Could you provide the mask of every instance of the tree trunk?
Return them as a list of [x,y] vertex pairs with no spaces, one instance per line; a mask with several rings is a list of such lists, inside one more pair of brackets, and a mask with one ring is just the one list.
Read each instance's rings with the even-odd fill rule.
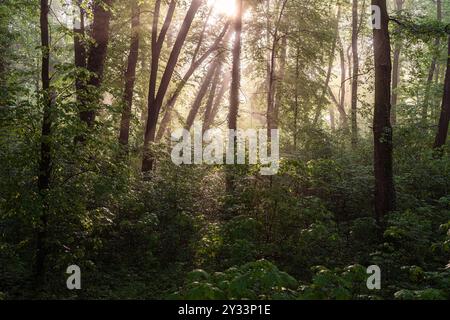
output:
[[225,75],[218,93],[216,98],[215,96],[215,98],[211,113],[210,114],[207,120],[205,120],[204,129],[204,131],[208,130],[213,123],[218,113],[219,109],[219,108],[227,90],[230,88],[231,74],[232,73],[228,72]]
[[[241,52],[242,22],[243,0],[237,0],[237,9],[233,24],[233,28],[235,33],[234,38],[232,52],[232,64],[230,96],[230,106],[228,116],[228,130],[237,130],[238,115],[240,102],[240,93],[241,71]],[[232,172],[227,172],[226,177],[226,189],[227,193],[231,193],[234,188],[234,178]],[[233,147],[236,152],[237,139],[236,138],[229,142],[229,147]],[[236,158],[234,154],[234,161]]]
[[238,8],[234,22],[234,28],[235,36],[232,51],[232,76],[230,92],[230,108],[228,118],[228,128],[235,130],[237,129],[237,123],[240,100],[240,96],[241,66],[241,46],[242,24],[242,16],[243,0],[236,0]]
[[271,130],[278,127],[276,112],[276,97],[277,84],[276,67],[276,57],[278,48],[279,36],[278,37],[281,20],[282,20],[285,8],[286,8],[287,0],[284,0],[276,23],[273,37],[272,41],[272,45],[270,54],[269,73],[268,79],[269,83],[268,86],[267,109],[267,124],[268,136],[270,140],[271,134]]
[[275,94],[275,100],[273,114],[273,119],[277,129],[279,125],[279,115],[282,102],[282,86],[285,76],[286,69],[287,51],[288,44],[287,41],[287,36],[283,36],[281,42],[281,48],[280,61],[277,78],[277,84]]
[[[333,67],[335,58],[335,54],[338,40],[339,36],[339,24],[341,17],[341,6],[339,5],[336,19],[335,30],[335,36],[333,40],[329,58],[329,63],[326,77],[324,85],[321,96],[319,100],[319,104],[324,103],[325,98],[327,94],[332,74]],[[316,112],[313,124],[313,126],[316,126],[318,122],[321,115],[322,110],[321,105],[319,105]]]
[[190,111],[185,124],[185,129],[190,130],[194,122],[208,89],[211,85],[211,82],[214,76],[218,69],[220,69],[218,58],[216,58],[216,61],[212,62],[209,67],[206,75],[203,80],[196,97],[190,109]]
[[222,73],[222,65],[220,65],[217,69],[215,73],[214,78],[212,81],[210,92],[206,103],[204,116],[203,121],[202,132],[205,133],[209,128],[208,122],[211,118],[212,111],[217,91],[217,87]]
[[[432,100],[431,95],[431,88],[436,70],[438,55],[437,53],[434,53],[433,56],[428,75],[423,105],[422,114],[422,120],[425,124],[428,119],[428,116],[430,104],[430,100]],[[442,0],[436,0],[437,10],[437,20],[442,22]],[[438,36],[435,41],[433,48],[438,49],[441,44],[440,37]]]
[[358,42],[358,0],[353,0],[352,13],[352,47],[353,67],[352,90],[351,110],[352,132],[352,146],[356,147],[358,140],[358,127],[357,116],[358,94],[359,63]]
[[[299,101],[300,95],[299,91],[300,69],[300,47],[297,43],[296,49],[296,53],[295,74],[295,86],[294,109],[294,118],[293,120],[294,124],[293,133],[293,137],[294,151],[297,151],[298,141],[298,129],[299,107],[300,109]],[[320,112],[318,112],[319,116],[317,116],[317,121],[320,114]],[[331,71],[330,73],[330,78],[331,76]],[[318,110],[320,109],[319,107]]]
[[434,148],[438,149],[442,147],[446,144],[448,134],[450,117],[450,38],[449,36],[448,49],[448,55],[447,66],[444,85],[444,93],[440,118],[438,127],[438,131],[435,139]]
[[38,188],[40,196],[42,200],[42,210],[40,218],[40,224],[38,228],[36,248],[35,275],[36,284],[38,287],[44,284],[46,271],[45,262],[47,255],[47,242],[49,206],[47,194],[50,188],[52,172],[51,141],[52,127],[52,96],[50,86],[50,61],[49,28],[48,19],[49,7],[48,0],[40,0],[40,25],[41,37],[42,59],[41,74],[43,97],[42,96],[43,110],[43,116],[39,166],[38,183]]
[[[87,69],[91,75],[87,83],[88,91],[92,88],[96,91],[100,86],[102,82],[105,62],[109,40],[109,28],[111,16],[111,12],[110,8],[114,0],[104,0],[101,2],[96,0],[93,4],[93,13],[92,36],[94,42],[90,47],[87,60]],[[96,111],[94,106],[100,98],[97,92],[90,93],[83,98],[82,109],[80,113],[80,119],[90,127],[94,125],[96,115]],[[92,95],[92,97],[87,97]]]
[[124,108],[122,114],[120,129],[119,141],[122,146],[128,146],[129,140],[131,117],[134,87],[136,75],[136,70],[139,52],[140,32],[140,7],[137,0],[133,0],[132,5],[131,39],[127,69],[125,75],[125,85],[123,99]]
[[154,159],[149,150],[150,144],[155,141],[156,129],[161,108],[176,66],[184,43],[194,18],[199,8],[203,1],[201,0],[193,0],[189,8],[181,27],[171,53],[161,80],[157,95],[153,100],[149,95],[148,115],[144,143],[144,151],[142,165],[142,172],[150,172],[153,168]]
[[[392,87],[391,106],[391,119],[392,125],[396,125],[397,121],[397,114],[398,92],[398,88],[400,80],[400,68],[401,60],[400,62],[401,48],[401,43],[399,42],[395,44],[393,63]],[[404,0],[396,0],[396,10],[400,12],[403,8]]]
[[81,5],[82,0],[76,0],[79,10],[80,24],[78,29],[75,24],[74,29],[74,46],[75,62],[75,66],[77,69],[77,73],[76,77],[75,82],[77,97],[77,102],[80,103],[83,101],[82,97],[84,93],[85,87],[85,81],[82,76],[82,72],[86,67],[86,59],[85,28],[85,11]]
[[384,227],[384,217],[391,211],[395,210],[396,204],[396,197],[393,176],[393,147],[392,143],[393,133],[392,127],[390,121],[390,115],[391,107],[390,103],[391,93],[391,77],[392,73],[390,39],[388,26],[389,20],[386,4],[386,0],[372,0],[372,5],[377,6],[381,9],[381,29],[373,29],[373,37],[375,69],[375,104],[373,130],[374,134],[374,161],[375,183],[375,209],[377,221],[380,227]]
[[341,125],[346,131],[348,127],[348,121],[345,109],[346,86],[345,82],[346,80],[346,69],[345,54],[342,42],[342,40],[339,35],[338,39],[340,59],[341,73],[341,81],[339,101],[339,105],[338,107],[340,115]]
[[228,32],[229,26],[228,22],[224,27],[222,32],[211,47],[197,60],[195,60],[196,54],[193,58],[193,61],[191,65],[188,70],[183,77],[182,81],[178,84],[175,90],[170,97],[165,105],[164,110],[164,115],[162,119],[156,136],[156,140],[161,140],[164,135],[171,120],[173,109],[179,96],[187,83],[196,70],[197,70],[212,53],[220,49],[220,45],[223,39],[223,43],[226,44],[231,36],[231,32]]

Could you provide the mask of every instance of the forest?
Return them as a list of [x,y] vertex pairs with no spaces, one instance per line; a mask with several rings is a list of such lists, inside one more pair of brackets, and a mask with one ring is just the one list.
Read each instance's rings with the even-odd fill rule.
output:
[[0,300],[450,300],[450,7],[449,0],[5,0],[0,0]]

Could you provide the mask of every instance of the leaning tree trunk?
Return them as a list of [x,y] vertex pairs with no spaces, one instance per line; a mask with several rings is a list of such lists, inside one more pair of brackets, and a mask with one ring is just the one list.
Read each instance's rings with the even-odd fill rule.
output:
[[134,87],[136,75],[136,70],[139,52],[140,32],[140,7],[137,0],[133,0],[132,7],[131,37],[130,50],[129,52],[127,69],[125,75],[125,85],[123,97],[123,101],[124,107],[121,119],[119,141],[121,145],[127,147],[129,143],[130,126]]
[[375,182],[375,208],[377,221],[380,227],[384,227],[384,217],[391,211],[395,210],[396,203],[396,199],[393,176],[393,146],[392,144],[393,132],[390,120],[391,104],[390,106],[391,90],[391,52],[389,31],[388,27],[389,21],[386,5],[386,0],[372,0],[372,5],[377,6],[381,9],[381,29],[373,29],[373,37],[375,69],[375,105],[373,125],[374,139],[374,160]]
[[444,93],[440,118],[438,127],[438,131],[436,136],[434,145],[435,149],[439,149],[445,145],[447,140],[449,127],[450,115],[450,38],[449,36],[448,49],[448,55],[447,66],[444,85]]
[[[229,23],[227,22],[224,27],[221,34],[217,38],[212,46],[206,51],[197,59],[195,54],[194,54],[192,63],[187,71],[166,103],[164,109],[164,115],[162,119],[156,136],[156,140],[161,140],[166,132],[172,117],[172,113],[177,100],[185,86],[188,82],[194,73],[214,51],[220,50],[220,46],[224,38],[223,43],[227,43],[232,33],[228,31],[229,27]],[[197,46],[198,50],[201,44],[200,40]]]
[[[278,36],[281,23],[286,6],[288,0],[283,0],[282,6],[276,23],[274,32],[270,54],[270,61],[268,67],[268,84],[267,107],[267,124],[268,138],[270,139],[272,129],[277,129],[278,125],[278,121],[276,113],[276,96],[277,86],[276,63],[276,55],[278,51],[279,36]],[[285,35],[283,39],[286,39]]]
[[42,96],[43,110],[43,116],[41,140],[39,169],[38,180],[38,188],[42,201],[42,210],[40,218],[40,224],[38,228],[36,248],[35,277],[37,287],[44,284],[46,271],[45,266],[45,262],[47,255],[47,243],[49,206],[47,194],[50,188],[52,172],[51,140],[52,128],[52,96],[50,86],[50,63],[49,26],[48,21],[49,5],[48,0],[40,0],[40,25],[41,37],[42,59],[41,74],[43,97]]

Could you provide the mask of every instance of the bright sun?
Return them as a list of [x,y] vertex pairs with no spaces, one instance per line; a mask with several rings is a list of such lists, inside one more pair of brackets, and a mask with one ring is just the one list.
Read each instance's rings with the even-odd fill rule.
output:
[[236,14],[236,1],[232,0],[208,0],[208,5],[212,7],[213,7],[215,12],[222,15],[233,16]]

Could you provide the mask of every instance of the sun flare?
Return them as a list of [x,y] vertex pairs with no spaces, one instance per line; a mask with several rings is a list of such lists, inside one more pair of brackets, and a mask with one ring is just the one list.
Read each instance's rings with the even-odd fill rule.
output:
[[213,8],[216,13],[219,14],[223,15],[230,16],[230,17],[235,15],[237,10],[236,1],[232,0],[208,0],[208,5]]

